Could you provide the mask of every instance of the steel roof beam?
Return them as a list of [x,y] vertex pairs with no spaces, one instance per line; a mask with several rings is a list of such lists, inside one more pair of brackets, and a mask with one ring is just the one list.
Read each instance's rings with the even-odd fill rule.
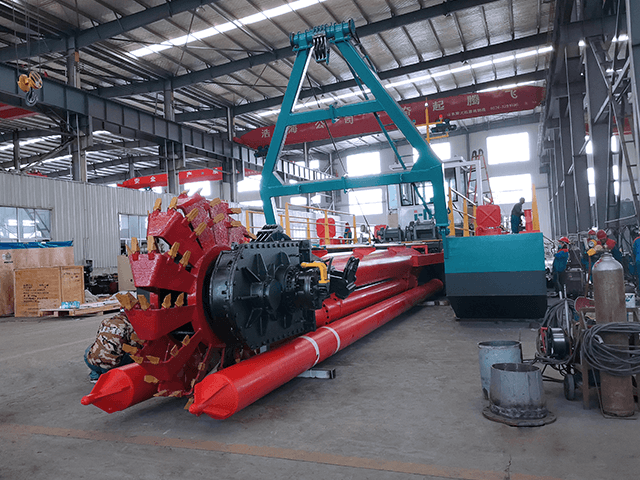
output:
[[11,142],[14,138],[14,134],[17,134],[18,139],[22,140],[27,139],[59,135],[64,136],[68,136],[73,135],[68,132],[64,132],[58,129],[37,129],[35,130],[18,130],[1,134],[0,135],[0,143]]
[[[140,139],[158,142],[173,142],[184,145],[190,145],[217,155],[221,158],[230,158],[247,160],[253,157],[253,152],[248,148],[220,137],[216,137],[201,130],[188,127],[122,103],[100,97],[93,93],[72,87],[53,80],[44,78],[42,88],[39,92],[38,109],[51,109],[64,113],[76,114],[92,119],[94,127],[100,125],[101,129],[122,131],[127,133],[126,138]],[[5,64],[0,64],[0,96],[6,103],[25,108],[24,93],[18,87],[18,77],[21,72]]]
[[[115,87],[107,87],[99,89],[100,95],[104,97],[118,97],[159,91],[164,90],[167,80],[171,85],[172,90],[203,82],[222,76],[289,57],[295,54],[290,46],[279,49],[245,58],[191,73],[154,81],[148,81]],[[356,28],[358,35],[361,38],[422,21],[449,14],[454,12],[495,2],[497,0],[457,0],[453,2],[444,2],[440,4],[393,17]]]
[[[144,156],[128,156],[108,161],[100,162],[88,163],[87,166],[88,173],[93,173],[98,169],[114,167],[125,165],[129,165],[131,161],[133,164],[145,162],[145,163],[152,162],[156,162],[160,159],[159,155],[146,155]],[[71,175],[71,169],[67,169],[63,170],[60,170],[47,174],[48,177],[55,178],[67,176]]]
[[[447,137],[451,137],[489,131],[498,129],[539,123],[540,119],[540,113],[534,112],[526,115],[494,121],[489,120],[481,123],[468,126],[463,129],[461,128],[449,133]],[[341,156],[345,158],[352,153],[366,153],[366,152],[383,150],[392,148],[387,142],[382,142],[369,146],[357,146],[343,150],[341,150]],[[332,144],[330,140],[321,140],[308,143],[309,148],[316,148]],[[394,143],[397,147],[410,144],[406,139],[395,140]],[[287,146],[284,150],[291,151],[300,150],[300,145],[296,146]],[[348,137],[351,138],[360,138],[361,136]],[[346,138],[339,141],[347,140]]]
[[[539,34],[502,43],[458,53],[385,71],[378,73],[380,79],[385,80],[459,62],[467,61],[487,56],[510,52],[514,50],[529,48],[546,44],[547,34]],[[345,81],[333,83],[325,86],[302,90],[298,98],[302,99],[333,92],[358,86],[353,78]],[[281,105],[283,97],[279,96],[238,106],[233,109],[234,116],[241,115]],[[202,110],[175,115],[177,122],[187,122],[217,118],[222,118],[226,116],[226,109],[216,108],[217,109]]]
[[149,8],[127,16],[80,31],[70,33],[66,36],[58,38],[48,38],[19,45],[7,47],[0,49],[0,62],[4,62],[61,52],[65,52],[70,49],[81,49],[99,41],[105,40],[180,13],[201,7],[219,0],[172,0],[155,7]]
[[[514,50],[546,45],[548,41],[548,33],[542,33],[509,41],[438,58],[390,70],[379,72],[379,77],[384,80],[443,66],[458,62],[463,62],[487,56],[510,52]],[[560,44],[575,42],[584,37],[586,31],[605,31],[612,27],[615,17],[605,17],[601,19],[581,22],[576,22],[560,27]],[[176,115],[176,122],[189,122],[217,118],[222,118],[226,116],[226,109],[216,108],[185,113]],[[358,86],[354,79],[315,88],[301,91],[299,98],[302,99]],[[240,115],[280,105],[283,97],[274,97],[263,100],[242,105],[234,108],[234,115]]]

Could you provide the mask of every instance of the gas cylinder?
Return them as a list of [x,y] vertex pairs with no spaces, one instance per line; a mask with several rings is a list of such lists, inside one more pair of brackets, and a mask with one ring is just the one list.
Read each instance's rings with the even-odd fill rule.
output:
[[[623,268],[619,262],[615,260],[609,251],[605,251],[593,268],[593,276],[596,318],[597,324],[625,322],[626,318],[626,312],[624,288]],[[601,387],[602,407],[605,414],[622,417],[633,415],[635,410],[632,388],[631,376],[624,377],[614,376],[601,372]],[[603,334],[603,341],[608,344],[625,345],[629,340],[626,334]]]

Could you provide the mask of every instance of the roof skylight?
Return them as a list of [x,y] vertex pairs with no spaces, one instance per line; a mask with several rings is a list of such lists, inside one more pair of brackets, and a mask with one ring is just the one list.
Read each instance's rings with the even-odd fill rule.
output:
[[274,18],[289,13],[323,2],[327,0],[299,0],[238,19],[237,21],[229,22],[176,38],[154,45],[149,45],[129,52],[129,54],[135,57],[140,57],[172,48],[176,46],[183,46],[189,43],[207,38],[239,28],[243,26]]

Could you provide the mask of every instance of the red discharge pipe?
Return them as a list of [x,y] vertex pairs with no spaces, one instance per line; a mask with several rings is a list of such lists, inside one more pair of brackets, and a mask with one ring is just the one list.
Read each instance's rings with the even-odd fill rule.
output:
[[157,385],[152,383],[145,382],[144,378],[147,373],[141,365],[134,363],[110,370],[100,376],[91,393],[83,397],[81,401],[82,405],[88,405],[92,404],[108,413],[120,411],[150,398],[157,392]]
[[346,299],[341,300],[333,296],[329,299],[325,300],[321,309],[316,310],[316,326],[319,327],[333,322],[348,315],[405,291],[416,286],[417,282],[416,278],[412,276],[405,279],[399,279],[363,287],[353,292]]
[[268,352],[256,356],[208,376],[195,386],[194,402],[189,409],[192,414],[199,415],[205,413],[215,419],[225,419],[322,361],[348,346],[422,301],[430,295],[442,289],[443,285],[440,280],[434,279],[426,284],[412,289],[369,307],[359,312],[341,319],[328,326],[323,326],[314,332],[296,338],[288,343]]
[[360,260],[356,274],[356,286],[364,286],[383,281],[392,278],[403,278],[409,275],[413,266],[413,257],[420,255],[416,250],[403,247],[372,251],[368,248],[357,248],[346,254],[329,255],[321,258],[333,258],[332,266],[341,272],[351,256],[359,258]]

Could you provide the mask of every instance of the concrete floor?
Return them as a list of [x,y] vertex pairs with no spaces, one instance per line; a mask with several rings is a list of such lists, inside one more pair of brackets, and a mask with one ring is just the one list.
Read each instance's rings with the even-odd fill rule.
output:
[[583,410],[580,401],[565,401],[561,384],[545,383],[548,408],[558,416],[557,422],[540,428],[514,428],[484,419],[477,355],[477,342],[503,339],[522,340],[525,358],[533,356],[535,332],[526,323],[458,322],[447,306],[420,306],[395,320],[325,362],[321,367],[336,367],[338,377],[332,380],[296,379],[227,420],[217,421],[205,416],[198,418],[183,410],[185,400],[155,398],[112,416],[94,407],[82,407],[79,399],[91,389],[82,355],[94,337],[101,317],[70,319],[0,319],[0,479],[216,479],[300,478],[311,479],[494,479],[529,480],[552,479],[637,479],[640,475],[639,421],[603,419],[598,409]]

